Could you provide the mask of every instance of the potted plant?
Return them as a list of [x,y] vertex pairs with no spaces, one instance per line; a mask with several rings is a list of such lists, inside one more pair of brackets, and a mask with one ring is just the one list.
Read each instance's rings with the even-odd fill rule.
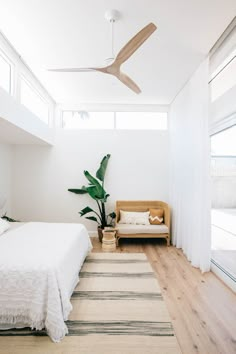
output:
[[103,234],[102,231],[105,227],[112,226],[115,215],[114,211],[106,215],[106,210],[105,205],[109,196],[104,188],[104,181],[107,167],[111,154],[106,154],[108,155],[104,156],[100,164],[100,166],[96,173],[96,178],[92,176],[89,172],[85,170],[84,174],[89,183],[88,182],[88,186],[83,186],[79,189],[67,189],[71,192],[77,194],[88,194],[92,199],[96,201],[98,210],[94,210],[88,206],[82,209],[79,213],[81,216],[85,216],[86,219],[94,221],[98,224],[98,232],[99,240],[102,241]]

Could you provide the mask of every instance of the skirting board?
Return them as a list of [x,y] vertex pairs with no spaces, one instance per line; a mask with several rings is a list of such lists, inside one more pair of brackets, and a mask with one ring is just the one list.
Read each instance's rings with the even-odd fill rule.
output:
[[236,293],[236,284],[235,280],[234,280],[223,271],[225,270],[222,269],[216,264],[212,262],[211,263],[211,271],[217,275],[226,285],[232,289],[232,291]]
[[98,237],[98,235],[97,231],[88,231],[89,236],[92,237]]

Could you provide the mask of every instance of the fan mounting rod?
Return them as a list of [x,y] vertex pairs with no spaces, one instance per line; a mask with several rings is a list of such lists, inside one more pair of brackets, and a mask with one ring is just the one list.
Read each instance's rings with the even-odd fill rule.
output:
[[107,64],[108,63],[113,61],[115,57],[114,52],[114,24],[120,17],[120,12],[114,9],[110,9],[112,10],[107,10],[105,13],[105,18],[110,24],[110,31],[111,49],[111,53],[110,57],[106,59]]

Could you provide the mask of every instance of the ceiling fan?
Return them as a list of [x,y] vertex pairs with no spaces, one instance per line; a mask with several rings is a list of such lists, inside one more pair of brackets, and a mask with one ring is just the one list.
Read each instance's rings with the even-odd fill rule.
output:
[[111,35],[112,53],[111,58],[107,59],[107,65],[103,67],[72,68],[66,68],[50,69],[47,71],[60,72],[99,72],[107,74],[113,75],[125,85],[136,93],[139,94],[141,91],[137,84],[128,76],[120,70],[122,64],[130,58],[134,53],[149,37],[157,28],[153,23],[150,23],[141,30],[132,38],[128,42],[119,52],[115,57],[113,51],[113,25],[119,17],[119,12],[116,10],[110,10],[105,13],[105,18],[110,22],[111,26]]

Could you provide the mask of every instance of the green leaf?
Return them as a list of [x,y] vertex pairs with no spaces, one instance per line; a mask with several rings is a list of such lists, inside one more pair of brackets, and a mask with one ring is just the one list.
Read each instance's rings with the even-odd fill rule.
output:
[[84,218],[97,222],[99,225],[99,223],[96,217],[92,216],[88,217],[90,216]]
[[103,194],[99,194],[99,193],[98,189],[94,186],[91,186],[87,188],[88,192],[88,193],[92,199],[97,200],[103,200]]
[[88,189],[84,186],[80,189],[68,189],[68,191],[69,191],[76,194],[84,194],[88,193],[87,190]]
[[110,194],[106,194],[104,198],[104,202],[107,202],[107,198],[111,195]]
[[105,200],[106,198],[106,193],[104,189],[98,180],[91,175],[88,171],[84,171],[84,174],[85,176],[91,184],[86,188],[87,191],[92,198],[96,200]]
[[108,155],[104,156],[100,164],[100,166],[96,173],[96,177],[101,181],[104,182],[105,175],[109,159],[111,155],[110,154],[106,154]]
[[7,216],[6,213],[2,216],[0,217],[3,219],[4,219],[9,222],[19,222],[19,221],[14,219]]
[[97,187],[97,185],[101,186],[100,182],[94,177],[86,170],[85,169],[84,174],[85,176],[90,183],[92,185],[96,185]]
[[116,213],[115,212],[111,212],[111,213],[107,215],[110,216],[113,220],[116,216]]
[[80,215],[82,216],[87,215],[85,214],[92,212],[96,212],[94,210],[87,206],[88,207],[86,207],[79,212]]

